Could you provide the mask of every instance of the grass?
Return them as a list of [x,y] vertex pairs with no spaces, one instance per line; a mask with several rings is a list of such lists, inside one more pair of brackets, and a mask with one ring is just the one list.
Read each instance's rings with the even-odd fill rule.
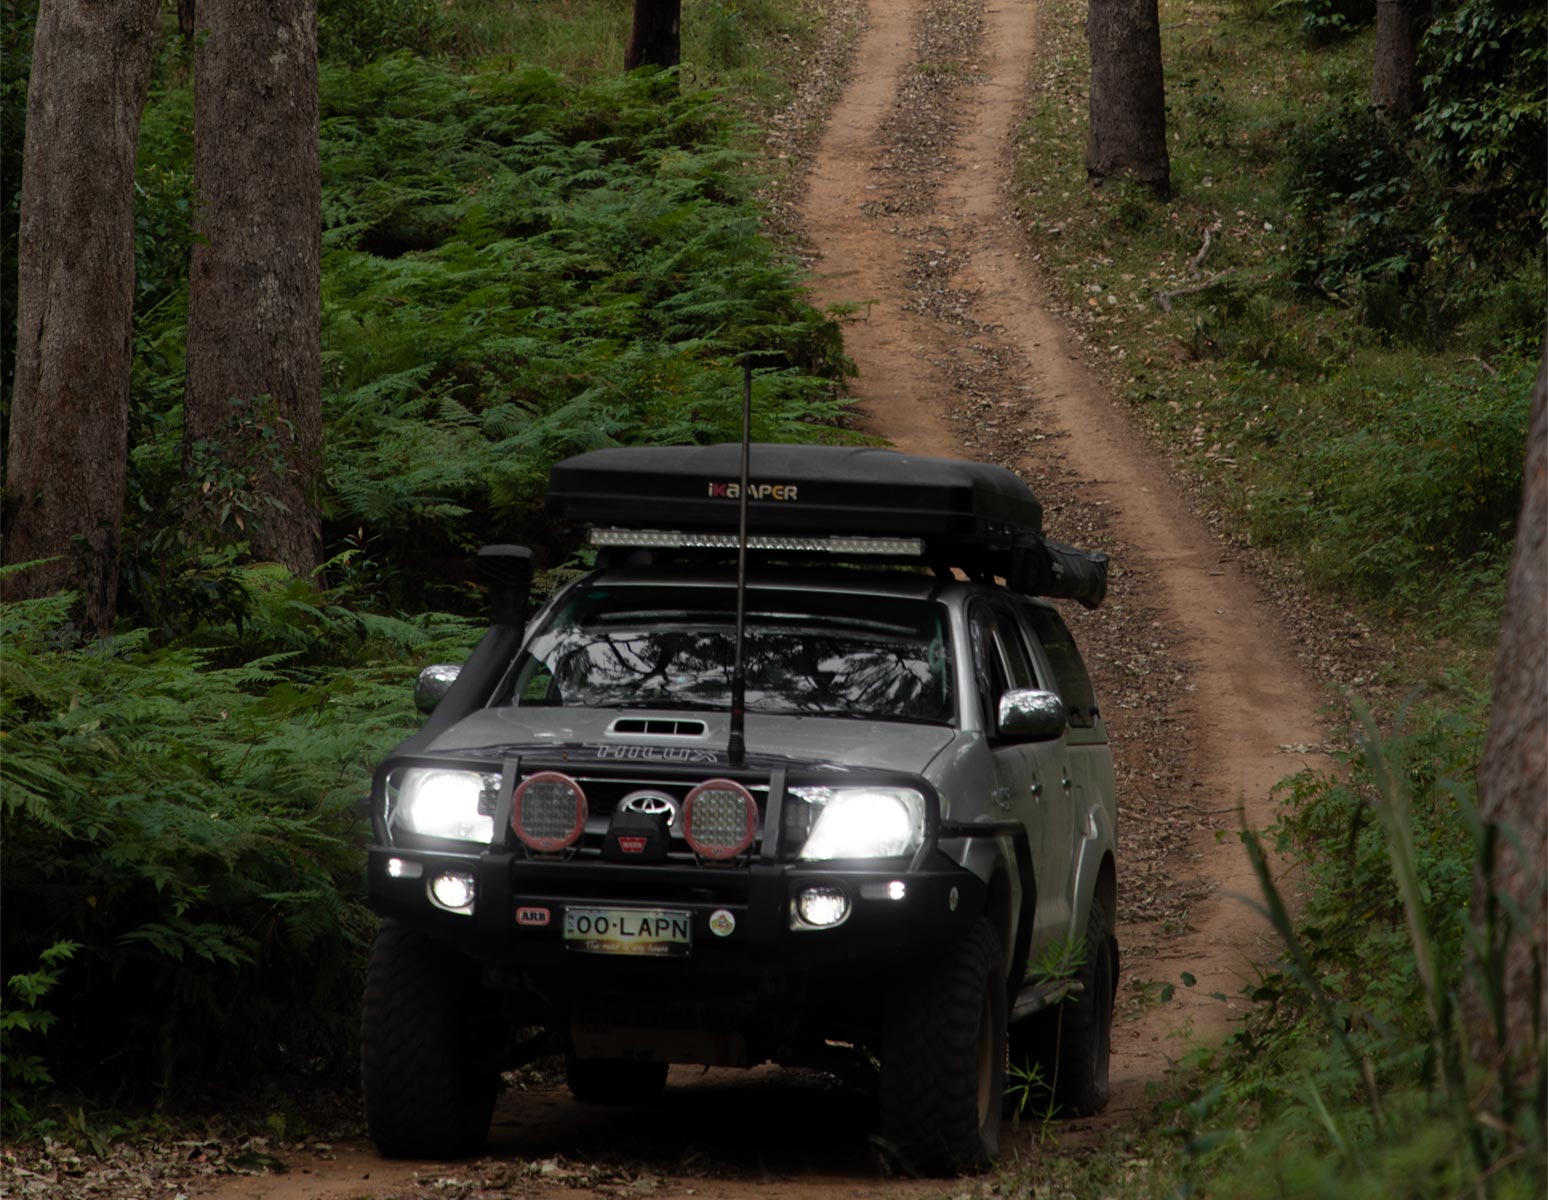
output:
[[[1263,6],[1172,0],[1161,5],[1173,194],[1165,203],[1122,183],[1091,190],[1084,169],[1086,54],[1074,0],[1052,0],[1039,24],[1046,57],[1021,137],[1016,180],[1025,227],[1048,287],[1111,382],[1246,544],[1268,548],[1301,565],[1312,588],[1334,591],[1363,606],[1365,615],[1420,642],[1444,638],[1467,649],[1482,670],[1497,620],[1508,541],[1519,499],[1520,463],[1535,356],[1518,350],[1542,315],[1541,263],[1521,269],[1537,285],[1535,306],[1502,318],[1495,306],[1441,334],[1407,337],[1382,324],[1418,323],[1401,294],[1374,287],[1332,299],[1310,293],[1293,279],[1301,230],[1284,191],[1284,156],[1330,102],[1359,99],[1368,83],[1370,34],[1314,50],[1303,44],[1292,17]],[[1502,305],[1515,283],[1498,290]]]
[[[686,87],[720,89],[741,108],[768,114],[789,99],[802,66],[818,40],[823,13],[822,0],[683,0],[681,20],[681,79]],[[550,0],[544,3],[511,3],[507,0],[464,0],[445,9],[446,49],[467,68],[490,69],[533,62],[571,78],[588,79],[621,71],[632,18],[632,0]]]

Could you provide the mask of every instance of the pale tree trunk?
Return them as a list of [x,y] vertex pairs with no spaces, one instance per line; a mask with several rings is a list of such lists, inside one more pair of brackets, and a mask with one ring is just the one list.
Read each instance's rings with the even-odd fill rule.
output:
[[1420,96],[1420,81],[1418,69],[1418,44],[1424,28],[1426,4],[1421,0],[1377,0],[1372,99],[1372,104],[1395,116],[1408,117],[1416,110]]
[[[1548,1034],[1548,1010],[1542,974],[1548,939],[1548,914],[1545,910],[1544,881],[1548,874],[1548,356],[1546,352],[1533,399],[1522,505],[1510,572],[1497,660],[1488,740],[1479,773],[1479,803],[1481,820],[1509,832],[1497,839],[1492,893],[1509,899],[1525,913],[1529,928],[1515,929],[1501,948],[1499,1003],[1491,1005],[1474,980],[1467,997],[1468,1027],[1474,1031],[1474,1057],[1513,1072],[1532,1069],[1523,1059],[1535,1029]],[[1473,906],[1475,923],[1484,930],[1505,920],[1497,903],[1491,906],[1490,888],[1480,872],[1475,875]]]
[[236,503],[228,520],[239,520],[255,557],[280,562],[299,574],[312,570],[319,560],[320,524],[316,503],[321,451],[320,265],[321,201],[316,23],[316,0],[226,0],[198,5],[199,39],[195,65],[195,174],[199,204],[190,280],[183,468],[197,486],[216,463],[221,473],[211,486],[229,488]]
[[1090,0],[1087,28],[1091,65],[1088,143],[1086,161],[1089,179],[1099,185],[1108,178],[1128,176],[1162,196],[1169,193],[1169,159],[1166,142],[1166,117],[1157,0]]
[[680,0],[634,0],[633,21],[625,56],[625,71],[648,65],[663,68],[678,66],[680,59]]
[[44,0],[38,14],[28,95],[20,214],[16,365],[6,477],[5,561],[14,564],[49,557],[56,560],[6,581],[7,598],[46,595],[71,587],[81,592],[83,627],[100,635],[111,631],[114,622],[126,464],[134,282],[133,187],[137,139],[150,73],[158,0]]

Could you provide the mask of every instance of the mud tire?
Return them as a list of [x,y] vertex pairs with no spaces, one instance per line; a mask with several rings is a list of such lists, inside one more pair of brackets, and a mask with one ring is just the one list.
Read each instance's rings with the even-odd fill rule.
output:
[[488,1134],[499,1078],[494,1056],[480,1041],[477,1025],[483,998],[478,965],[458,951],[394,920],[382,921],[370,957],[362,1008],[361,1071],[368,1135],[385,1157],[458,1158],[478,1152]]
[[567,1062],[567,1086],[576,1100],[588,1104],[628,1106],[648,1104],[659,1096],[665,1085],[669,1065],[665,1063],[604,1059],[580,1059],[571,1055]]
[[997,1156],[1002,1099],[1005,1084],[1007,995],[1001,939],[990,919],[980,917],[964,940],[889,997],[882,1036],[879,1108],[882,1141],[904,1170],[924,1176],[979,1172],[991,1166]]
[[1074,976],[1082,985],[1082,992],[1018,1025],[1010,1033],[1010,1058],[1013,1066],[1035,1067],[1045,1088],[1040,1098],[1035,1091],[1030,1104],[1035,1109],[1051,1097],[1054,1117],[1088,1117],[1104,1110],[1109,1100],[1109,1063],[1116,979],[1116,955],[1102,902],[1093,899],[1085,936],[1082,964]]

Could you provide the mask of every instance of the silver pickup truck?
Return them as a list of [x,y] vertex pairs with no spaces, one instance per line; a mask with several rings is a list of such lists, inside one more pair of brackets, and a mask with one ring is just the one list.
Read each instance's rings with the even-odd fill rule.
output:
[[665,1086],[668,1064],[866,1066],[876,1084],[881,1141],[909,1171],[977,1171],[995,1158],[1008,1068],[1046,1083],[1058,1111],[1083,1115],[1103,1107],[1117,962],[1114,774],[1105,728],[1081,657],[1049,594],[1098,604],[1105,589],[1105,558],[1044,540],[1038,502],[1012,472],[976,464],[836,447],[751,446],[744,529],[734,526],[742,501],[736,446],[598,451],[555,466],[548,506],[554,519],[591,524],[598,565],[523,620],[531,559],[522,547],[485,548],[491,628],[466,665],[426,669],[417,694],[430,719],[375,772],[370,897],[381,917],[363,1005],[362,1068],[369,1132],[384,1155],[471,1154],[485,1139],[502,1070],[561,1048],[574,1096],[587,1102],[644,1103]]

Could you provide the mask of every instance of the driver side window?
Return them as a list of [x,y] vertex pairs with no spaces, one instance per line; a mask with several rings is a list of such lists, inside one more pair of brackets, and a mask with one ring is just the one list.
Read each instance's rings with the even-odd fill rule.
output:
[[992,732],[997,731],[999,699],[1008,690],[1036,687],[1027,651],[1016,619],[1008,609],[989,601],[978,601],[970,611],[973,660],[985,727]]

